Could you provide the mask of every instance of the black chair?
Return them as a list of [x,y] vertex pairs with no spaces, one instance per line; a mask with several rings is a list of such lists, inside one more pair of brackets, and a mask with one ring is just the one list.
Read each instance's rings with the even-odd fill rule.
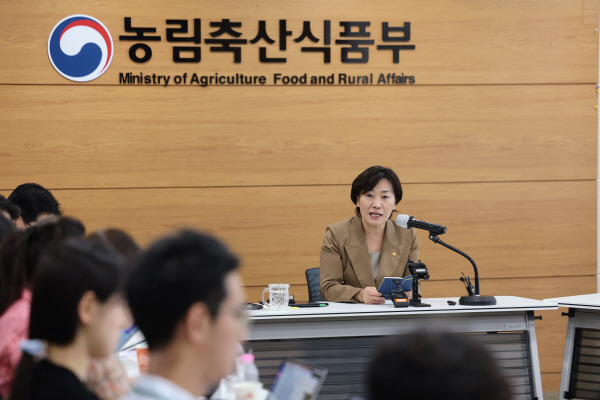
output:
[[319,268],[310,268],[305,271],[306,279],[308,288],[309,300],[310,302],[317,301],[323,301],[325,300],[322,295],[320,291],[320,275]]

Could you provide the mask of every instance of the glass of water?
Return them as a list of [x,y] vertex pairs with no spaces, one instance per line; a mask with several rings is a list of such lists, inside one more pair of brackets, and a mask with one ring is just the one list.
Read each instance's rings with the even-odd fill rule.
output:
[[[268,310],[277,311],[283,311],[289,309],[289,284],[269,284],[268,287],[263,290],[262,295],[262,302],[266,305]],[[267,302],[265,299],[265,293],[269,291],[269,296],[270,300]]]

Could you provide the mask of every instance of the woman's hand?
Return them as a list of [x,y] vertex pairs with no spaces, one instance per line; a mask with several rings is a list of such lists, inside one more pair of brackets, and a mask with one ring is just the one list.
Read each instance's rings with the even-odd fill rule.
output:
[[385,303],[385,299],[383,297],[381,293],[379,293],[375,287],[367,287],[363,289],[355,296],[357,300],[366,304],[381,304]]

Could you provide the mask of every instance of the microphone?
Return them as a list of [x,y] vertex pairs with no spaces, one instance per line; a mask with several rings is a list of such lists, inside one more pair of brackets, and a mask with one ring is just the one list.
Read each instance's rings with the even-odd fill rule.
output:
[[430,234],[438,235],[446,233],[447,229],[446,227],[418,220],[411,216],[403,214],[399,214],[396,219],[396,224],[401,227],[406,228],[415,228],[429,231]]

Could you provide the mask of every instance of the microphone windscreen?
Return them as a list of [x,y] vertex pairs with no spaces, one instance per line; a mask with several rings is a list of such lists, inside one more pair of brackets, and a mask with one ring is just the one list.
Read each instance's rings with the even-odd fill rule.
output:
[[410,216],[405,214],[399,214],[396,219],[396,224],[401,227],[409,229],[408,228],[408,223],[410,219]]
[[408,276],[404,277],[401,283],[401,287],[403,291],[408,291],[412,290],[413,280],[413,276],[411,275],[406,275]]

